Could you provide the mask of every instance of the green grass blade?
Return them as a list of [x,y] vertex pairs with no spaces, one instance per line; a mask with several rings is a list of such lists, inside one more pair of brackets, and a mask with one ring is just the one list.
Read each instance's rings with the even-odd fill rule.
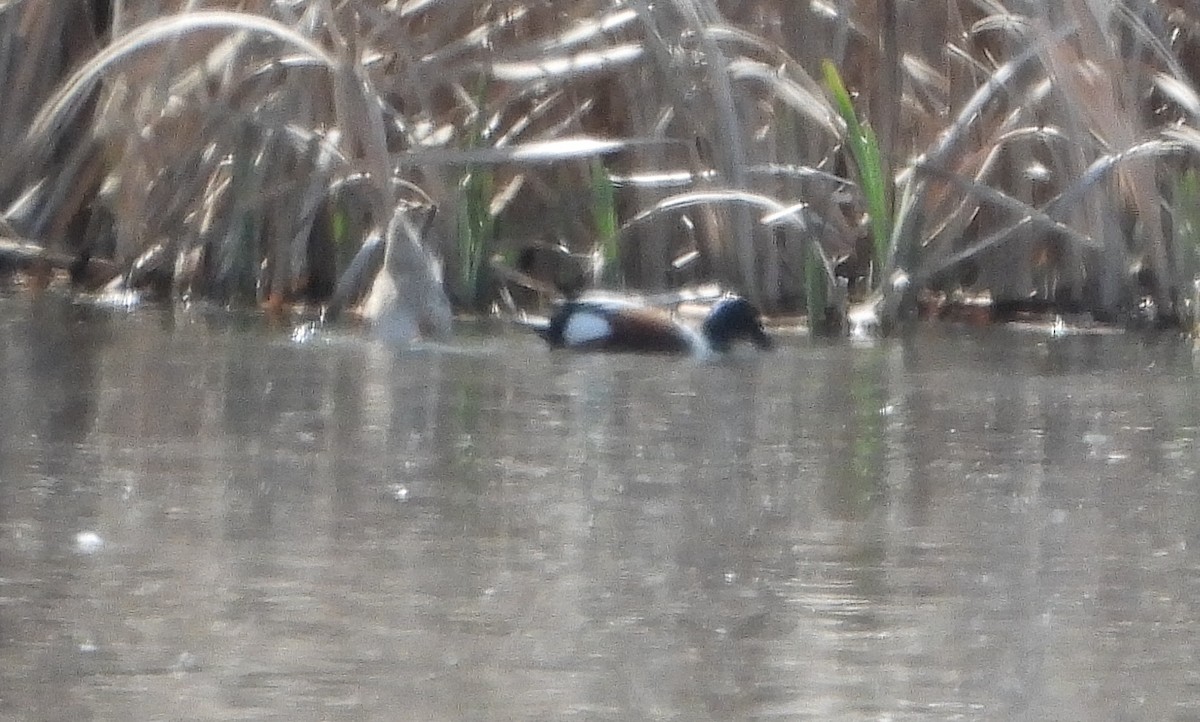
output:
[[606,168],[600,160],[592,160],[590,172],[592,203],[592,213],[597,246],[603,259],[605,281],[616,282],[619,268],[618,222],[615,201],[614,185]]
[[813,242],[806,243],[804,266],[805,300],[810,332],[814,335],[825,332],[826,310],[828,303],[828,277],[825,271],[823,260],[818,254],[817,248]]
[[482,302],[484,260],[494,232],[495,220],[490,211],[490,205],[494,192],[494,176],[489,169],[477,167],[467,169],[462,181],[463,200],[458,215],[458,234],[460,263],[459,268],[462,291],[473,305]]
[[851,97],[833,63],[826,59],[822,64],[825,84],[833,96],[836,108],[846,124],[847,130],[847,142],[859,174],[860,186],[865,198],[871,226],[873,257],[872,287],[877,287],[881,280],[880,275],[887,262],[890,252],[892,219],[889,199],[891,190],[878,141],[870,126],[861,123],[855,111]]
[[1176,177],[1173,198],[1173,209],[1175,236],[1173,245],[1176,256],[1173,260],[1177,279],[1186,290],[1183,304],[1184,326],[1194,334],[1200,331],[1200,262],[1200,176],[1195,169],[1189,169]]

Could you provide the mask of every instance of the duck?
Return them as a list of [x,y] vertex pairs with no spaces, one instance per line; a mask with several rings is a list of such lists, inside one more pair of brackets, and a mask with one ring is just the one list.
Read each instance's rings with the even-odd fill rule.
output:
[[775,344],[764,328],[759,310],[744,297],[729,294],[717,300],[698,329],[680,323],[662,308],[634,299],[616,296],[585,296],[561,302],[549,319],[533,328],[552,348],[585,351],[626,352],[689,355],[706,358],[727,352],[739,341],[747,341],[759,349],[768,350]]

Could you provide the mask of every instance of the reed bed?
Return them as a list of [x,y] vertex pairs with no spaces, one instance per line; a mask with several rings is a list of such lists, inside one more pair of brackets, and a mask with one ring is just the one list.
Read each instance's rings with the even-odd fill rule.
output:
[[[1,266],[64,265],[81,286],[105,280],[175,299],[203,298],[222,303],[316,303],[335,313],[354,305],[402,336],[446,331],[453,309],[482,311],[511,296],[506,281],[540,275],[563,293],[594,282],[657,291],[709,280],[742,292],[771,311],[806,310],[815,329],[886,329],[926,308],[984,296],[999,308],[1038,308],[1193,328],[1196,311],[1198,185],[1200,17],[1184,2],[1069,0],[1065,2],[707,2],[702,0],[548,3],[436,0],[372,3],[350,0],[120,3],[43,0],[0,8],[0,79],[6,111],[0,118]],[[553,263],[535,263],[540,248]]]

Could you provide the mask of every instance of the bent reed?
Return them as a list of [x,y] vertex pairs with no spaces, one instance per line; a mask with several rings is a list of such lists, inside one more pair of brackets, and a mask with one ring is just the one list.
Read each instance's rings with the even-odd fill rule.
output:
[[365,308],[403,336],[447,331],[452,312],[527,303],[510,281],[567,294],[594,283],[655,291],[712,281],[740,291],[769,312],[807,311],[814,329],[836,332],[853,323],[886,330],[909,316],[986,297],[996,309],[1035,309],[1194,328],[1200,272],[1199,94],[1200,19],[1188,3],[1144,0],[1033,2],[719,3],[701,0],[547,3],[414,0],[387,3],[248,0],[233,2],[49,0],[9,4],[0,11],[0,82],[6,96],[0,122],[0,269],[64,268],[78,285],[94,288],[109,280],[167,298]]

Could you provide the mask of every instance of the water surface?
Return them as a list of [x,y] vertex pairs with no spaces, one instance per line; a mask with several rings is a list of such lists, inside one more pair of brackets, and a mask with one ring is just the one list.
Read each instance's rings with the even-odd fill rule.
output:
[[785,336],[777,351],[716,364],[626,356],[575,356],[547,351],[533,338],[499,328],[465,327],[453,344],[398,349],[343,330],[298,342],[285,330],[217,313],[101,310],[50,297],[0,301],[0,720],[458,720],[693,720],[1200,719],[1200,520],[1197,374],[1190,342],[1128,335],[1050,337],[1016,329],[920,329],[911,339],[858,347]]

